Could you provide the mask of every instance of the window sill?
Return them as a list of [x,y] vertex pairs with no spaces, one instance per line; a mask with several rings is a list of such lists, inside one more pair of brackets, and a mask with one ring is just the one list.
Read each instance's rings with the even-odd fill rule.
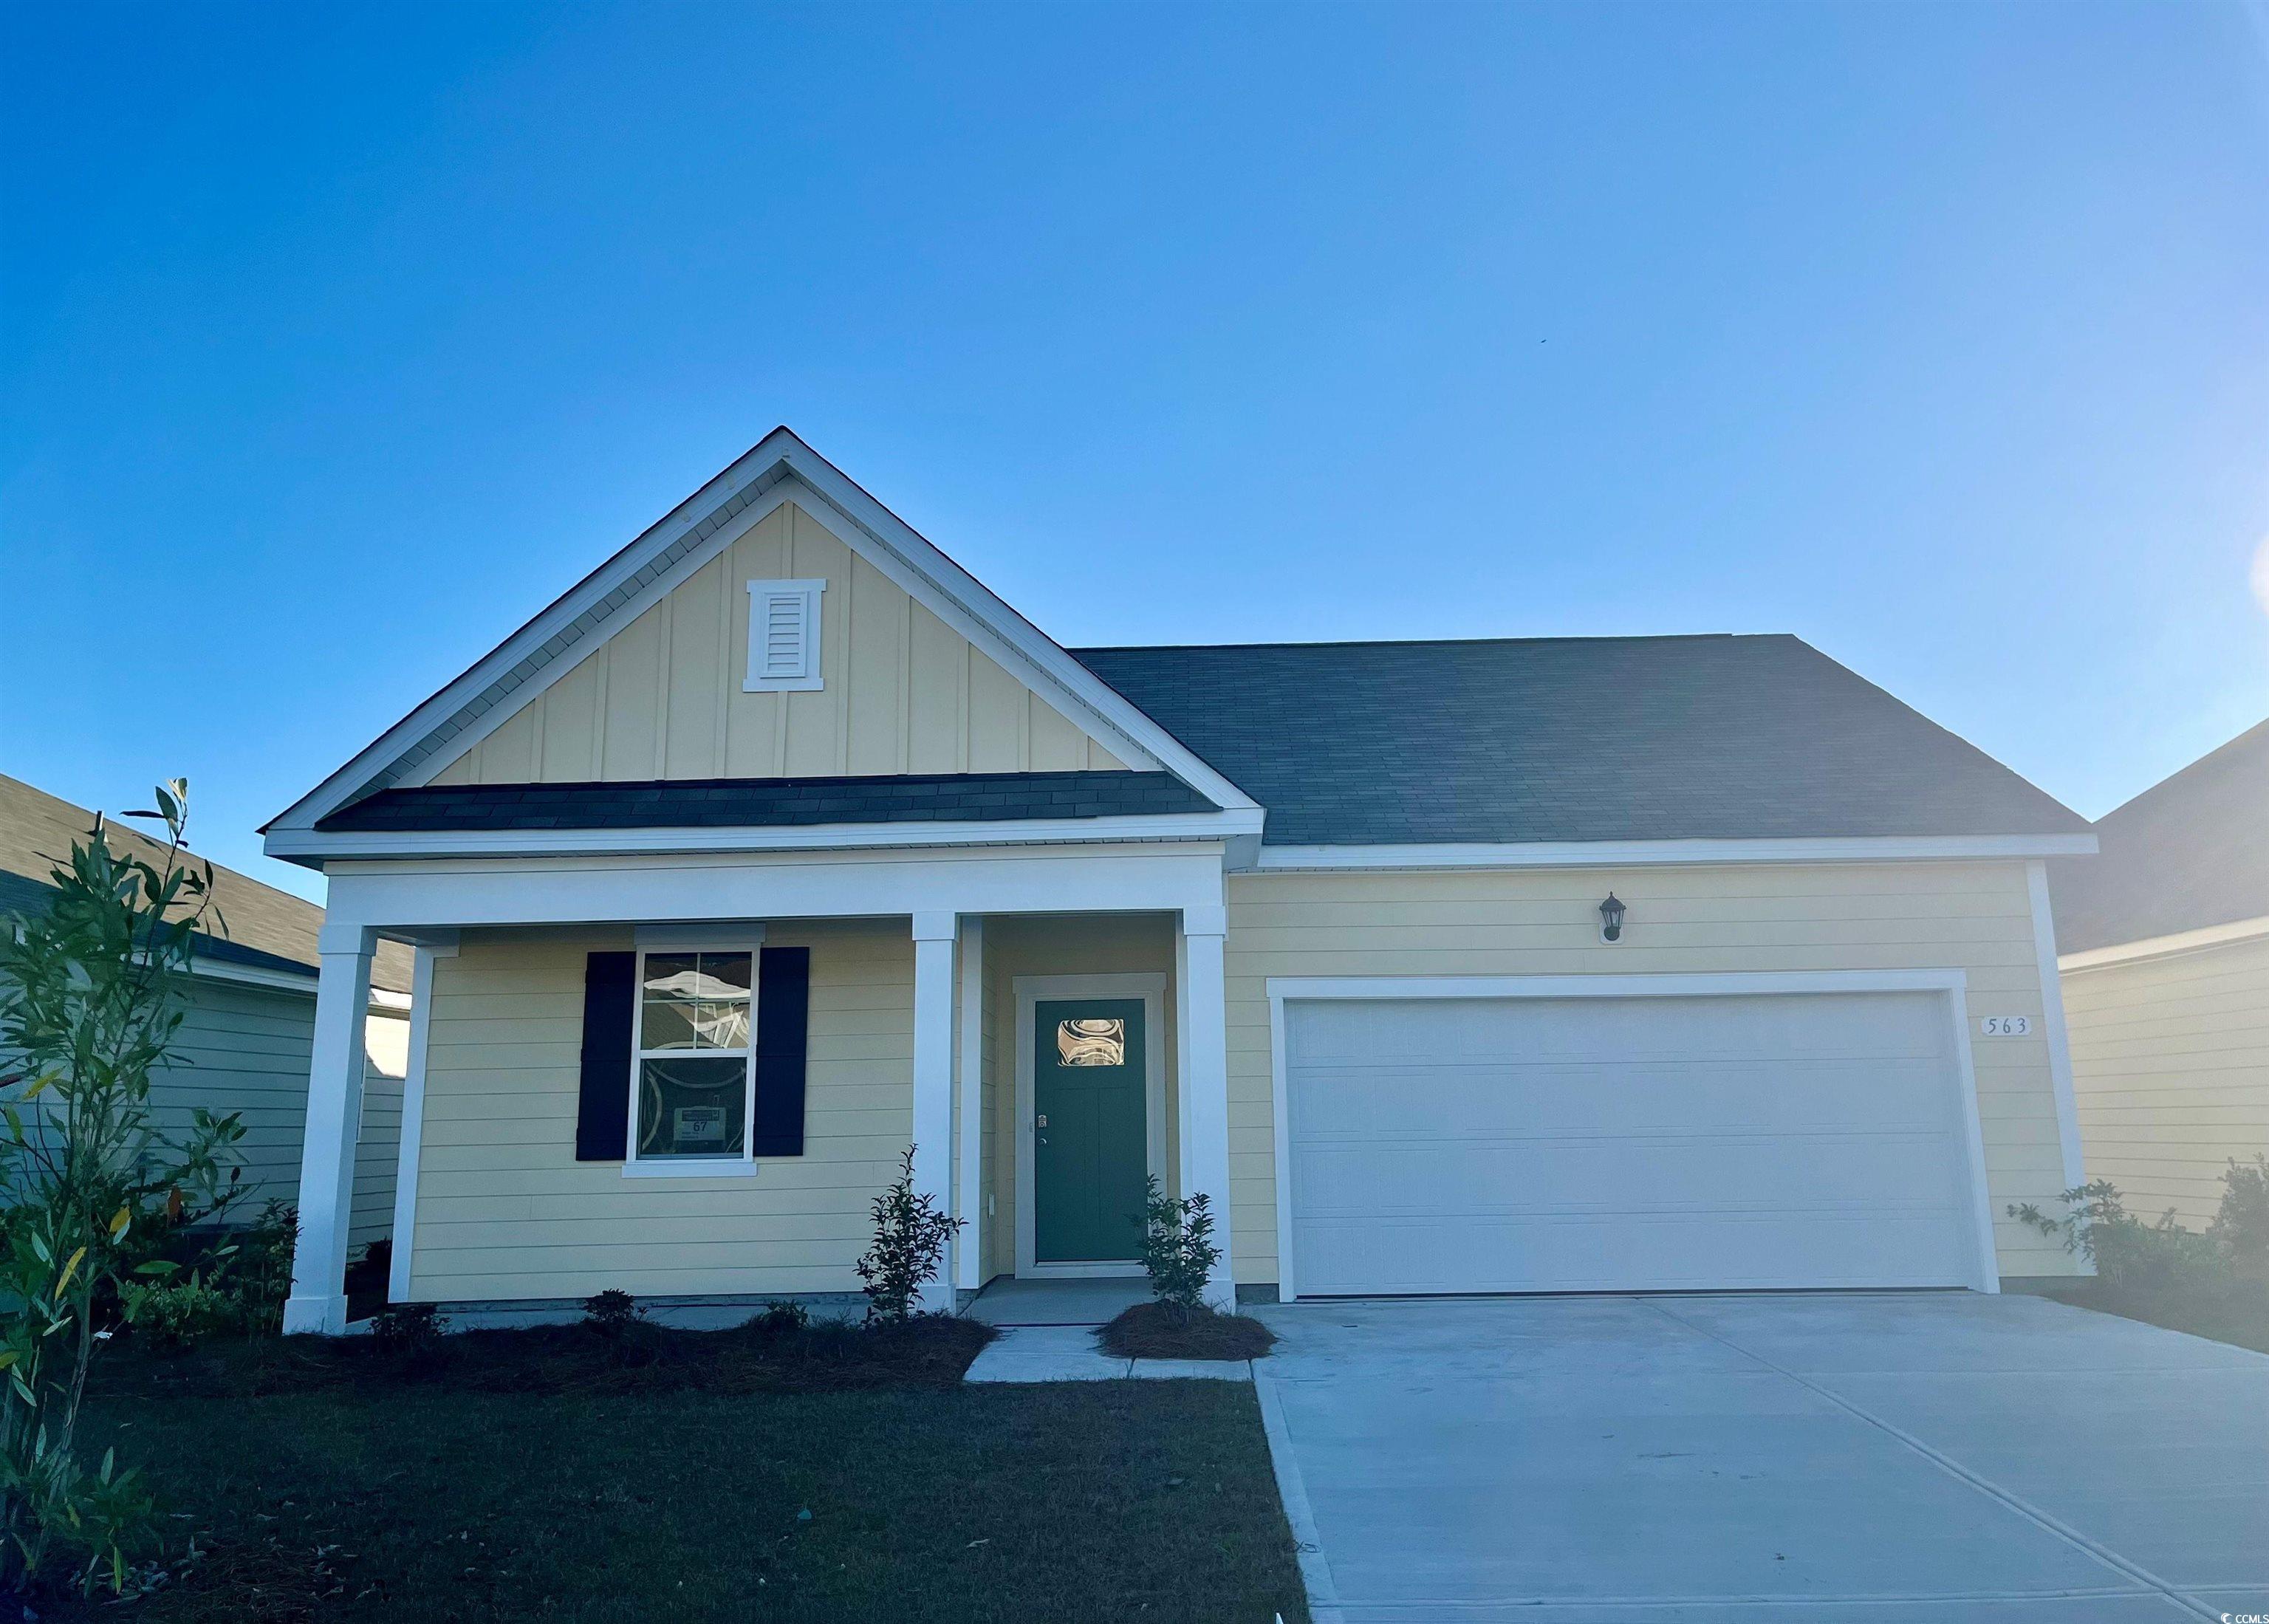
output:
[[743,1159],[710,1161],[689,1159],[680,1164],[666,1161],[625,1162],[622,1170],[625,1178],[647,1178],[728,1177],[752,1178],[758,1176],[758,1167],[755,1161]]

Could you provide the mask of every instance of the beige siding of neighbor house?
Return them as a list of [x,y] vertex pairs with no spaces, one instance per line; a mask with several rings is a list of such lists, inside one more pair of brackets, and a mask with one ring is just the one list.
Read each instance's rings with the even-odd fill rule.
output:
[[[2058,1248],[2003,1214],[2008,1202],[2051,1201],[2064,1182],[2036,942],[2023,863],[1648,868],[1445,874],[1255,875],[1230,876],[1226,950],[1235,1278],[1243,1284],[1278,1279],[1268,978],[1276,977],[1496,975],[1954,969],[1965,971],[1984,1146],[2001,1273],[2009,1276],[2072,1273],[2073,1262]],[[1630,905],[1627,941],[1613,947],[1599,942],[1596,904],[1611,889]],[[2033,1025],[2029,1037],[1982,1039],[1975,1024],[1984,1015],[2026,1015]]]
[[2201,1229],[2215,1216],[2228,1163],[2269,1152],[2269,938],[2257,938],[2185,953],[2063,972],[2062,978],[2088,1175],[2117,1185],[2132,1212],[2152,1220],[2169,1210],[2188,1228]]
[[853,1265],[868,1243],[868,1202],[893,1177],[911,1124],[913,946],[905,920],[772,926],[766,945],[809,945],[811,967],[805,1155],[759,1160],[754,1177],[625,1178],[621,1164],[573,1160],[586,954],[632,946],[630,933],[465,933],[457,956],[436,960],[426,1059],[424,1119],[410,1296],[415,1301],[576,1299],[614,1287],[641,1296],[762,1295],[856,1290]]
[[[297,1204],[310,1066],[314,1000],[312,995],[198,978],[190,987],[169,1064],[152,1074],[151,1098],[159,1125],[174,1132],[187,1127],[199,1105],[219,1116],[237,1112],[245,1133],[236,1146],[244,1193],[228,1221],[246,1222],[270,1199]],[[351,1244],[359,1247],[389,1232],[391,1226],[401,1111],[402,1071],[386,1069],[395,1051],[407,1046],[391,1040],[407,1023],[397,1018],[373,1016],[362,1135],[358,1149]]]
[[[601,646],[433,779],[442,785],[1119,769],[1124,764],[1061,712],[936,617],[798,506],[787,503]],[[822,690],[807,692],[744,692],[750,580],[823,579]]]

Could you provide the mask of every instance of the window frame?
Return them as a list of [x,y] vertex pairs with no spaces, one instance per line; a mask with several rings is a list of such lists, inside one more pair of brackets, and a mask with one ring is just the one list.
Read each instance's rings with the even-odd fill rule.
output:
[[[626,1133],[622,1175],[626,1177],[747,1177],[755,1176],[758,1167],[753,1152],[756,1067],[758,1046],[758,1018],[761,943],[742,939],[700,938],[638,942],[635,948],[631,1057],[626,1081]],[[640,1089],[644,1065],[651,1060],[692,1058],[728,1059],[739,1052],[743,1061],[743,1151],[734,1155],[642,1157],[639,1156]],[[744,1051],[687,1049],[653,1050],[644,1045],[644,1012],[647,1002],[647,964],[650,956],[746,954],[750,960],[748,1040]]]
[[[749,612],[743,692],[817,691],[824,689],[823,647],[824,579],[775,579],[748,580]],[[774,597],[791,597],[802,600],[803,667],[792,675],[766,675],[761,655],[767,621],[766,601]]]

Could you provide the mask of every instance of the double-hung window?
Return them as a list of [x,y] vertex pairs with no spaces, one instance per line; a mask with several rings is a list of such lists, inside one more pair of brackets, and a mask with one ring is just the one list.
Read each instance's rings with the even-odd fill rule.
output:
[[675,1171],[748,1170],[754,1081],[754,954],[750,951],[640,951],[639,958],[639,1002],[631,1083],[629,1165]]

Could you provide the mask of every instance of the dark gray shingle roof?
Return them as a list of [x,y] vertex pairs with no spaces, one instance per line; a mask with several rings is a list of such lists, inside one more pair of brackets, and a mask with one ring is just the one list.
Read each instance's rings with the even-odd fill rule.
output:
[[1779,837],[1977,836],[2085,832],[2085,821],[1989,757],[1792,636],[1693,637],[1074,649],[1075,656],[1267,808],[1266,841],[1272,845],[1636,840]]
[[429,786],[387,789],[320,820],[322,831],[376,831],[758,827],[802,826],[840,823],[1077,818],[1214,810],[1213,803],[1167,773],[1117,771],[1061,772]]
[[2079,951],[2269,915],[2269,723],[2265,721],[2103,816],[2095,826],[2102,848],[2097,857],[2056,860],[2049,869],[2059,951]]

